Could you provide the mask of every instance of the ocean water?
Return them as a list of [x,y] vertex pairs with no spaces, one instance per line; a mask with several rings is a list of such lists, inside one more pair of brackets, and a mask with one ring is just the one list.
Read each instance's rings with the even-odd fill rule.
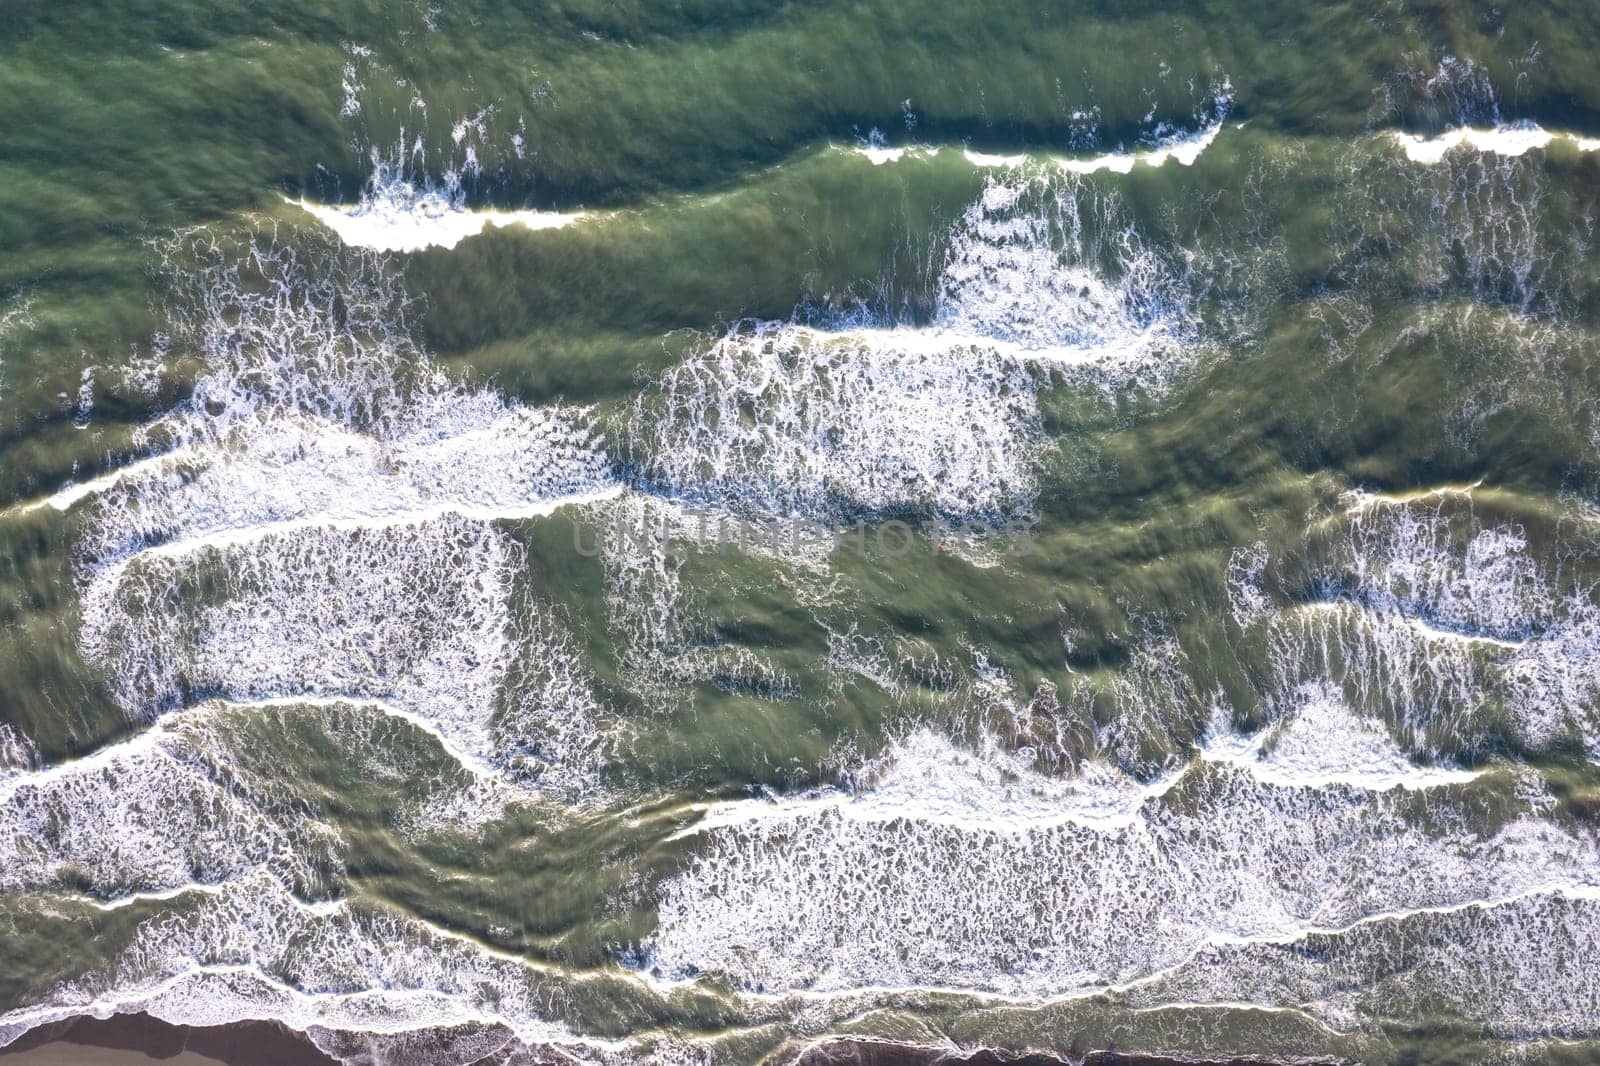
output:
[[845,1037],[948,1050],[1403,1063],[1580,1063],[1600,1058],[1600,88],[1591,57],[1600,5],[835,3],[224,3],[0,7],[0,543],[0,1049],[59,1019],[143,1012],[180,1026],[278,1020],[346,1063],[778,1064]]

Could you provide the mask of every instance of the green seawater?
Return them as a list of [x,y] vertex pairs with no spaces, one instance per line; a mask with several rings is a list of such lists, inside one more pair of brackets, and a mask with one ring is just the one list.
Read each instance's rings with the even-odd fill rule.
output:
[[604,1063],[780,1063],[843,1036],[947,1048],[1374,1063],[1587,1062],[1600,1057],[1600,105],[1598,4],[769,2],[0,4],[0,1046],[59,1018],[143,1011],[186,1026],[275,1018],[345,1062],[468,1063],[543,1054]]

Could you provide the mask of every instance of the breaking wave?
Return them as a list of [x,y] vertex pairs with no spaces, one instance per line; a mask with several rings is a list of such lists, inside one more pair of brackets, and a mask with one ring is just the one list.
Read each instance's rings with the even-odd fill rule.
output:
[[[682,872],[664,883],[650,960],[664,977],[706,971],[726,974],[749,992],[827,992],[874,987],[937,987],[1039,999],[1085,994],[1148,979],[1216,942],[1300,936],[1313,929],[1343,928],[1380,914],[1506,898],[1553,886],[1593,884],[1597,868],[1593,845],[1543,820],[1528,800],[1498,825],[1474,816],[1474,801],[1448,778],[1430,782],[1423,802],[1409,789],[1362,784],[1371,736],[1325,733],[1318,764],[1308,772],[1293,760],[1203,759],[1151,786],[1104,769],[1064,780],[1042,778],[994,753],[964,753],[932,735],[914,735],[898,743],[860,792],[710,815]],[[1338,720],[1317,710],[1316,728]]]
[[[498,520],[536,515],[615,492],[608,465],[582,410],[525,408],[449,381],[409,339],[404,295],[381,261],[332,253],[322,260],[258,235],[235,249],[195,243],[171,250],[182,271],[175,323],[206,361],[190,400],[147,429],[147,438],[167,448],[95,486],[82,513],[82,650],[107,674],[126,713],[140,719],[218,695],[238,702],[298,698],[375,700],[420,722],[472,765],[506,770],[532,757],[583,756],[597,746],[597,702],[580,700],[570,644],[521,582],[522,550]],[[560,674],[567,703],[559,709],[535,692],[511,691],[509,677],[550,680]],[[535,705],[552,711],[550,723],[532,721]],[[521,662],[532,654],[548,657],[544,670]]]
[[1029,512],[1035,492],[1034,464],[1044,443],[1037,394],[1057,376],[1108,392],[1136,387],[1160,393],[1184,372],[1192,359],[1192,319],[1178,273],[1120,218],[1115,200],[1077,179],[1026,177],[990,180],[953,229],[936,285],[936,306],[927,326],[904,326],[860,316],[832,327],[796,322],[743,323],[702,353],[671,369],[636,406],[632,442],[647,480],[689,500],[763,515],[824,517],[842,514],[1013,515]]
[[1542,751],[1570,742],[1593,758],[1600,756],[1600,687],[1591,665],[1599,649],[1600,613],[1593,589],[1560,580],[1532,557],[1525,532],[1515,525],[1485,526],[1447,501],[1392,502],[1358,497],[1325,550],[1326,563],[1313,574],[1315,599],[1250,620],[1267,628],[1275,690],[1286,695],[1308,682],[1335,684],[1356,706],[1389,722],[1414,753],[1431,754],[1492,751],[1499,739]]

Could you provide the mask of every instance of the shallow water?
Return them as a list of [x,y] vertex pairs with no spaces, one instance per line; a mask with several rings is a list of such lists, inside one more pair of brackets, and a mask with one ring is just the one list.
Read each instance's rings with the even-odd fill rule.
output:
[[95,6],[6,12],[0,263],[0,1043],[64,1018],[144,1013],[181,1027],[278,1020],[344,1062],[461,1063],[538,1048],[604,1063],[777,1063],[837,1036],[945,1047],[1398,1062],[1586,1062],[1600,1044],[1600,276],[1594,262],[1600,95],[1587,55],[1600,8],[1469,5],[781,4]]

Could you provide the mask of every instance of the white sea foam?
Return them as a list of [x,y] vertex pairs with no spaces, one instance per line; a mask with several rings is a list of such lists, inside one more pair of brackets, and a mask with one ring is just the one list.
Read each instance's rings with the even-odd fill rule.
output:
[[1569,141],[1581,152],[1600,150],[1600,139],[1592,139],[1569,133],[1548,131],[1534,122],[1524,121],[1490,127],[1460,126],[1432,136],[1425,136],[1397,131],[1390,132],[1391,139],[1398,143],[1410,161],[1426,165],[1437,165],[1454,149],[1465,147],[1475,151],[1510,157],[1517,157],[1548,146],[1558,140]]
[[[1351,152],[1341,165],[1351,186],[1335,223],[1341,268],[1359,288],[1319,307],[1332,342],[1348,356],[1356,339],[1371,326],[1373,310],[1385,292],[1410,291],[1421,297],[1455,297],[1417,305],[1414,322],[1398,340],[1407,344],[1435,335],[1450,348],[1463,371],[1470,365],[1474,382],[1465,403],[1493,411],[1555,372],[1566,331],[1557,325],[1577,308],[1573,280],[1588,246],[1587,222],[1565,230],[1547,225],[1550,170],[1537,160],[1475,152],[1449,152],[1438,166],[1395,168],[1391,153]],[[1391,211],[1378,213],[1364,189],[1374,181],[1398,181]],[[1361,249],[1377,239],[1393,240],[1405,251],[1394,257],[1370,258]]]
[[98,900],[127,900],[137,893],[153,898],[195,885],[212,885],[259,870],[301,889],[318,884],[317,868],[332,866],[329,834],[309,824],[289,803],[276,808],[241,787],[227,747],[217,743],[196,713],[81,759],[0,780],[0,887],[8,891],[47,890],[82,884]]
[[[1170,631],[1151,624],[1140,633],[1125,667],[1111,672],[1098,686],[1072,687],[1066,695],[1068,715],[1094,727],[1094,751],[1124,771],[1151,777],[1170,771],[1187,760],[1187,749],[1205,733],[1207,711],[1215,719],[1217,708],[1204,700],[1194,685],[1192,664],[1180,643]],[[1097,687],[1107,701],[1111,712],[1103,717],[1095,715],[1094,694]]]
[[[682,871],[663,885],[651,959],[665,977],[703,970],[724,973],[749,990],[830,992],[863,987],[947,987],[1039,998],[1078,994],[1160,973],[1217,939],[1297,935],[1306,929],[1344,926],[1377,913],[1503,897],[1557,883],[1590,884],[1600,873],[1593,846],[1525,811],[1497,828],[1472,829],[1470,805],[1438,790],[1424,808],[1411,803],[1403,789],[1305,781],[1347,777],[1346,771],[1250,760],[1241,765],[1202,759],[1170,781],[1106,787],[1108,770],[1067,783],[1040,779],[1002,759],[980,768],[946,745],[919,738],[897,745],[860,795],[715,811]],[[1329,741],[1356,759],[1373,749],[1375,737],[1361,729],[1353,739]]]
[[550,1015],[561,1012],[560,997],[535,965],[389,911],[343,902],[307,905],[269,878],[254,875],[185,901],[187,905],[143,922],[115,963],[106,970],[54,988],[41,1003],[0,1014],[0,1040],[7,1041],[26,1029],[65,1017],[143,1011],[176,1025],[220,1025],[243,1018],[272,1018],[296,1030],[327,1030],[322,1038],[332,1040],[340,1033],[401,1033],[458,1026],[504,1026],[525,1043],[585,1043],[599,1051],[611,1046],[604,1041],[581,1042]]
[[[85,588],[82,645],[111,675],[121,702],[132,713],[145,716],[217,693],[238,701],[353,699],[386,704],[438,735],[446,749],[472,767],[511,769],[532,751],[577,756],[594,737],[598,706],[578,698],[585,685],[574,665],[575,652],[516,584],[521,552],[506,534],[488,522],[449,514],[423,522],[290,525],[250,531],[250,536],[192,538],[139,552],[97,572]],[[197,602],[196,591],[210,585],[210,595]]]
[[1524,531],[1514,526],[1479,526],[1468,511],[1456,513],[1419,495],[1409,499],[1361,498],[1347,512],[1344,540],[1336,538],[1329,568],[1321,575],[1321,599],[1267,616],[1270,646],[1279,699],[1297,691],[1305,681],[1334,679],[1364,713],[1381,714],[1396,728],[1410,750],[1436,755],[1444,742],[1469,753],[1489,741],[1497,707],[1505,710],[1514,740],[1541,749],[1570,737],[1592,755],[1600,750],[1600,686],[1592,666],[1600,640],[1600,612],[1591,589],[1563,589],[1530,552]]
[[1270,558],[1267,544],[1259,541],[1250,546],[1237,548],[1230,554],[1226,578],[1226,584],[1230,618],[1243,629],[1268,617],[1272,608],[1271,600],[1262,586],[1262,576]]
[[232,880],[262,872],[298,892],[326,893],[342,879],[341,845],[333,828],[316,822],[300,798],[304,784],[280,757],[285,747],[299,748],[308,735],[372,788],[391,788],[405,798],[391,813],[394,828],[414,837],[437,828],[461,829],[498,815],[508,803],[528,798],[496,775],[466,773],[428,719],[371,701],[278,698],[248,703],[212,701],[175,713],[136,735],[78,758],[0,778],[0,890],[85,893],[88,903],[110,910],[141,900],[170,900],[190,891],[213,891]]
[[97,559],[113,560],[138,552],[169,556],[240,545],[267,535],[313,529],[350,529],[422,524],[451,514],[485,521],[546,515],[561,507],[591,502],[619,492],[581,419],[561,412],[467,403],[455,408],[440,403],[439,419],[379,438],[336,422],[295,413],[261,419],[242,433],[241,447],[186,446],[107,478],[89,489],[98,499],[91,544]]
[[1589,1038],[1600,1028],[1600,971],[1587,963],[1600,952],[1600,893],[1592,883],[1513,894],[1506,898],[1383,917],[1343,930],[1268,941],[1212,944],[1166,974],[1130,992],[1130,1001],[1138,1007],[1180,1002],[1199,1005],[1241,1001],[1270,1006],[1294,1006],[1342,1029],[1382,1020],[1449,1017],[1500,1035],[1524,1040],[1536,1037]]
[[857,775],[869,785],[861,792],[828,789],[797,797],[737,801],[709,808],[702,819],[678,835],[685,837],[757,822],[814,818],[831,807],[849,821],[880,823],[911,821],[975,831],[1023,833],[1067,824],[1105,831],[1132,825],[1144,803],[1175,787],[1179,771],[1144,784],[1098,763],[1087,764],[1072,777],[1053,777],[1033,770],[1027,758],[991,745],[977,752],[964,750],[946,737],[921,729],[897,741],[880,764],[864,767]]
[[1341,694],[1333,685],[1311,683],[1294,692],[1287,715],[1274,726],[1255,735],[1243,736],[1223,727],[1212,730],[1202,748],[1203,758],[1244,767],[1257,779],[1275,785],[1319,787],[1342,784],[1373,790],[1396,788],[1419,789],[1470,781],[1479,776],[1479,771],[1415,765],[1395,742],[1382,721],[1360,717],[1347,706]]
[[[598,741],[594,701],[563,702],[584,687],[573,667],[575,653],[518,580],[521,550],[497,520],[532,517],[620,492],[583,410],[525,408],[449,381],[409,339],[404,298],[379,262],[337,253],[308,264],[301,252],[257,238],[239,254],[190,247],[180,332],[207,360],[191,400],[149,429],[169,450],[91,484],[85,496],[55,501],[68,508],[85,499],[81,557],[84,648],[131,716],[142,719],[211,695],[260,704],[279,699],[351,699],[381,703],[419,722],[476,769],[529,772],[565,792],[577,785],[570,768],[551,769],[558,755],[594,755]],[[533,719],[536,707],[551,715],[545,728]]]
[[1600,763],[1600,664],[1600,611],[1591,595],[1574,594],[1560,601],[1554,614],[1558,620],[1535,640],[1527,642],[1502,663],[1499,677],[1523,740],[1536,749],[1568,736],[1575,738],[1592,762]]
[[53,888],[81,877],[93,884],[95,893],[116,897],[134,891],[216,882],[283,858],[291,851],[284,833],[201,773],[161,751],[151,751],[99,769],[53,778],[48,785],[24,782],[6,790],[0,805],[0,886],[9,891]]
[[796,323],[744,323],[702,353],[670,370],[637,406],[633,441],[647,477],[691,501],[777,517],[908,511],[945,515],[1022,514],[1032,505],[1035,457],[1043,442],[1036,395],[1051,373],[1069,374],[1109,391],[1134,384],[1159,391],[1186,368],[1190,321],[1184,294],[1170,267],[1118,215],[1116,202],[1070,178],[991,181],[954,227],[931,324],[914,328],[859,318],[830,329]]
[[[509,637],[507,603],[517,560],[512,544],[490,525],[448,518],[413,528],[321,530],[264,535],[239,548],[208,549],[171,556],[141,555],[115,571],[115,580],[92,585],[85,599],[83,645],[112,674],[124,705],[145,715],[188,702],[191,693],[249,700],[272,696],[325,696],[382,699],[428,717],[457,748],[485,755],[490,749],[487,726]],[[195,593],[210,580],[221,586],[206,602]]]
[[991,182],[956,224],[940,278],[932,337],[947,344],[971,344],[1056,367],[1081,367],[1095,371],[1109,384],[1143,383],[1157,388],[1171,377],[1191,325],[1185,295],[1172,266],[1144,241],[1137,229],[1121,220],[1118,201],[1075,180],[1026,179]]
[[306,199],[290,200],[333,231],[346,245],[385,252],[414,252],[433,247],[449,249],[491,227],[519,227],[534,231],[564,228],[590,217],[588,211],[567,212],[470,208],[433,193],[416,193],[407,186],[400,189],[387,187],[369,192],[355,205],[320,204]]
[[[927,353],[899,346],[896,333],[824,333],[801,326],[768,323],[731,333],[703,354],[671,370],[640,408],[648,475],[683,492],[691,502],[726,503],[767,515],[826,515],[838,510],[882,511],[911,508],[947,515],[1013,509],[1033,495],[1030,456],[1042,439],[1033,385],[1026,371],[986,351]],[[665,410],[668,419],[650,424],[652,401]],[[740,415],[753,409],[754,422]]]
[[[218,1025],[248,1018],[271,1018],[357,1055],[366,1035],[422,1032],[453,1026],[502,1031],[501,1041],[574,1043],[601,1054],[621,1048],[605,1041],[578,1041],[556,1020],[565,1010],[564,990],[534,963],[385,908],[341,899],[344,845],[331,826],[318,823],[298,774],[313,773],[282,754],[311,745],[378,795],[393,790],[417,802],[388,812],[398,830],[425,833],[442,820],[455,829],[481,806],[507,798],[481,794],[494,779],[472,780],[377,708],[340,702],[321,707],[278,701],[246,706],[211,703],[169,716],[147,731],[78,759],[0,781],[0,890],[60,896],[110,912],[137,904],[151,912],[130,934],[113,933],[114,961],[41,990],[0,1014],[0,1047],[36,1026],[69,1017],[142,1011],[178,1025]],[[40,920],[65,920],[52,900]]]
[[1350,579],[1363,603],[1377,610],[1415,615],[1439,630],[1518,644],[1551,609],[1550,594],[1527,550],[1527,540],[1520,529],[1479,529],[1460,552],[1452,551],[1453,529],[1443,510],[1395,506],[1363,520],[1359,513],[1351,526],[1352,552],[1348,558]]

